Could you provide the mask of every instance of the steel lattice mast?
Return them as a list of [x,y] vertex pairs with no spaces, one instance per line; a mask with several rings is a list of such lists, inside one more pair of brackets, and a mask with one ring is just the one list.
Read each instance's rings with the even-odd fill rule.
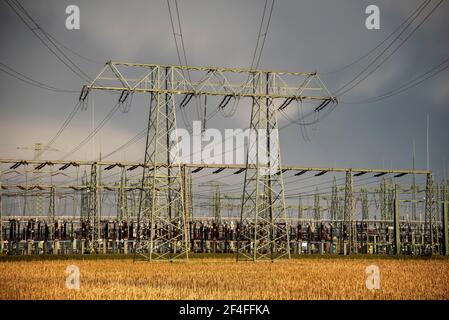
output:
[[128,194],[126,188],[127,182],[126,169],[124,166],[122,169],[120,181],[120,187],[118,191],[117,211],[117,215],[121,221],[126,220],[128,220],[129,216],[128,211]]
[[[137,252],[149,259],[165,259],[188,258],[187,212],[184,189],[186,175],[182,173],[176,135],[176,96],[183,96],[179,107],[184,108],[194,96],[223,96],[218,108],[224,108],[232,98],[252,98],[253,103],[250,124],[250,137],[245,174],[245,180],[242,201],[241,224],[252,226],[253,230],[250,234],[240,233],[238,256],[255,260],[267,258],[272,259],[283,256],[289,256],[288,227],[286,218],[283,179],[280,157],[277,112],[285,108],[293,101],[317,102],[316,112],[337,101],[326,88],[316,73],[253,70],[233,68],[201,67],[143,64],[109,61],[94,80],[83,88],[79,99],[85,101],[90,91],[97,90],[122,91],[118,102],[123,103],[134,93],[147,93],[151,95],[147,136],[138,221],[138,239]],[[149,241],[141,241],[149,228]],[[286,245],[279,245],[286,239]]]
[[435,205],[435,194],[433,178],[432,172],[427,174],[426,185],[425,210],[425,220],[424,224],[425,232],[425,239],[427,247],[427,252],[430,256],[434,253],[435,233],[437,225]]
[[357,237],[355,225],[355,202],[353,186],[353,177],[352,170],[350,170],[346,173],[345,192],[344,215],[344,224],[348,233],[350,249],[351,252],[356,252],[355,244],[357,243],[356,238]]
[[331,221],[338,220],[336,219],[340,219],[338,212],[339,212],[339,206],[338,189],[336,179],[334,175],[332,185],[331,200],[330,217]]
[[99,193],[99,179],[98,166],[96,162],[91,165],[91,179],[89,187],[89,206],[90,240],[89,246],[91,252],[99,252],[99,242],[101,235],[100,224],[99,201],[100,200]]
[[[248,259],[252,260],[269,259],[274,259],[284,256],[290,257],[289,228],[286,213],[283,179],[281,164],[277,116],[277,109],[271,98],[253,98],[253,105],[251,115],[250,133],[246,164],[253,164],[256,168],[246,170],[243,191],[240,224],[242,226],[250,226],[251,232],[240,232],[238,240],[238,250],[237,259]],[[273,78],[269,73],[258,73],[254,78],[254,92],[260,94],[264,92],[267,96],[274,89]]]
[[361,188],[360,193],[361,208],[362,214],[362,220],[369,220],[369,209],[368,194],[366,189],[365,188]]
[[[151,93],[150,104],[150,112],[144,164],[138,221],[138,236],[137,253],[150,260],[155,259],[169,259],[188,258],[188,236],[187,232],[182,173],[177,142],[177,136],[171,136],[177,129],[176,123],[175,102],[173,94],[166,91],[173,85],[173,71],[168,68],[158,68],[152,76],[155,86],[166,92],[160,93]],[[142,232],[145,228],[149,228],[150,238],[148,242],[141,242]]]

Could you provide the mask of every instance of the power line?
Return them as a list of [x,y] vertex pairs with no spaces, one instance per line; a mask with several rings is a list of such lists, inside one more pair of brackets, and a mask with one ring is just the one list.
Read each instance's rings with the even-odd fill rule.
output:
[[112,117],[119,108],[120,108],[121,105],[118,101],[115,105],[109,112],[106,116],[95,129],[91,132],[74,148],[63,157],[59,160],[63,160],[65,159],[80,149],[96,135],[103,127]]
[[[36,86],[40,88],[56,92],[74,93],[78,91],[66,90],[60,89],[46,84],[28,77],[25,75],[0,62],[0,70],[10,75],[15,78],[31,85]],[[82,103],[78,102],[65,120],[60,128],[56,134],[46,145],[46,147],[39,151],[37,155],[38,157],[43,154],[45,150],[53,144],[62,133],[69,124],[79,109],[81,104]],[[7,70],[2,69],[6,68]]]
[[[183,64],[180,53],[179,48],[179,47],[176,35],[177,35],[173,20],[173,18],[170,5],[169,0],[167,0],[167,4],[169,13],[170,21],[172,29],[173,38],[175,43],[176,50],[179,64],[182,66]],[[191,127],[189,124],[187,115],[186,115],[184,107],[180,107],[183,122],[185,125],[188,131],[191,131]],[[183,74],[184,70],[182,70]],[[185,53],[184,56],[186,56]],[[179,13],[178,16],[179,18]]]
[[405,38],[406,39],[401,39],[403,41],[390,53],[372,70],[362,78],[356,82],[348,88],[343,91],[340,91],[346,87],[353,82],[362,74],[372,66],[389,48],[393,45],[396,40],[401,38],[400,37],[410,25],[421,13],[427,5],[427,3],[419,12],[407,25],[405,29],[401,31],[397,37],[391,42],[389,46],[382,51],[369,65],[352,80],[344,85],[344,86],[337,90],[337,96],[340,96],[348,92],[354,88],[367,78],[373,73],[381,67],[393,54],[397,52],[398,49],[402,47],[402,46],[421,26],[433,13],[438,7],[442,4],[443,0],[440,1],[421,21]]
[[80,54],[74,50],[65,45],[53,36],[47,32],[45,32],[51,39],[57,43],[62,47],[74,55],[88,62],[90,62],[96,64],[103,64],[103,62],[101,61],[91,59],[84,56]]
[[[21,20],[53,55],[79,77],[85,81],[91,81],[90,77],[61,50],[56,43],[56,42],[60,43],[55,38],[51,36],[40,26],[20,3],[18,0],[10,0],[12,1],[5,0],[8,5]],[[51,146],[62,133],[71,121],[80,108],[81,103],[78,102],[64,122],[54,137],[50,141],[46,146]],[[44,88],[53,90],[59,88],[55,88],[36,81],[21,74],[19,74],[32,83],[40,85]],[[44,152],[42,150],[40,154]],[[63,46],[67,49],[69,48]]]
[[338,69],[328,72],[320,72],[321,75],[326,75],[338,73],[345,70],[369,56],[385,43],[389,39],[403,27],[411,18],[426,2],[430,2],[432,0],[426,0],[421,3],[421,5],[409,16],[391,33],[383,40],[370,50],[363,55],[352,62]]
[[1,71],[20,81],[39,88],[55,92],[62,93],[76,93],[79,91],[72,90],[68,90],[55,87],[36,80],[31,78],[1,62],[0,63],[0,71]]
[[111,156],[127,148],[144,138],[146,134],[146,130],[145,129],[141,131],[128,141],[116,149],[107,154],[103,156],[102,155],[102,160],[106,159]]
[[[254,49],[251,63],[250,70],[254,70],[258,68],[261,58],[266,39],[271,20],[275,0],[272,0],[267,20],[266,17],[266,13],[268,4],[268,0],[265,0],[264,6],[259,27],[257,36],[256,45]],[[236,113],[239,102],[239,98],[235,98],[234,104],[231,109],[229,113],[225,113],[222,107],[217,107],[219,108],[215,111],[220,110],[223,116],[227,118],[233,117]],[[262,34],[265,19],[267,22],[264,33]],[[259,47],[260,40],[263,35],[262,43]],[[250,76],[247,77],[246,84],[250,80]]]
[[449,58],[443,61],[429,70],[412,79],[408,81],[402,85],[394,89],[383,94],[359,101],[345,102],[340,102],[346,104],[352,104],[371,103],[380,101],[391,97],[399,94],[405,91],[417,86],[430,78],[434,77],[448,68],[449,68],[449,64],[445,65],[449,60]]
[[265,18],[265,14],[267,6],[268,0],[265,0],[265,3],[263,11],[259,28],[258,33],[255,49],[254,50],[251,64],[250,69],[253,69],[254,63],[256,58],[257,50],[258,49],[261,35],[261,33],[263,26],[263,22]]
[[359,78],[364,73],[380,59],[385,52],[392,47],[395,43],[408,28],[419,16],[430,2],[430,0],[427,0],[427,1],[424,5],[419,7],[414,13],[412,13],[413,18],[409,21],[408,22],[398,35],[390,42],[388,46],[381,51],[369,64],[352,79],[335,91],[336,95],[337,94],[344,89],[349,86]]
[[[178,5],[176,0],[175,1],[175,7],[178,25],[179,32],[177,34],[176,30],[171,9],[170,1],[167,0],[167,3],[172,30],[173,37],[174,39],[177,52],[178,60],[181,66],[188,66],[187,56],[185,48],[183,36],[181,23]],[[183,121],[188,131],[191,131],[191,127],[188,122],[188,118],[185,113],[184,106],[180,106]],[[201,119],[201,115],[200,108],[197,97],[195,96],[197,115],[198,119]],[[189,69],[187,72],[187,76],[190,82],[192,82]],[[179,48],[180,46],[182,51],[182,55],[184,58],[184,62],[182,60]],[[179,36],[181,40],[181,45],[178,44],[177,36]],[[184,71],[181,72],[184,74]]]
[[183,64],[179,50],[179,48],[176,36],[176,31],[173,20],[170,3],[169,0],[167,0],[167,3],[169,14],[172,30],[172,32],[175,44],[177,54],[179,63],[182,67]]
[[[16,0],[6,0],[6,2],[10,7],[16,14],[20,19],[28,28],[54,56],[74,73],[83,80],[89,82],[93,80],[60,49],[54,41],[50,38],[42,27],[37,23],[20,3]],[[26,21],[25,17],[26,17],[31,21]],[[16,6],[14,8],[13,4]]]
[[45,150],[53,144],[59,137],[69,124],[75,115],[79,110],[81,105],[81,103],[79,100],[78,103],[77,103],[60,128],[53,138],[46,144],[45,148],[44,148],[38,153],[37,157],[41,156]]
[[[266,39],[266,38],[270,24],[275,0],[272,0],[272,1],[269,14],[268,16],[268,20],[263,37],[262,45],[261,45],[259,53],[255,67],[256,70],[259,66],[260,61],[261,57],[264,47]],[[263,21],[263,17],[262,19],[261,26],[262,26]],[[266,8],[267,1],[265,2],[265,6]],[[259,38],[260,36],[260,29],[259,31]],[[264,7],[264,11],[265,13],[265,9]]]
[[179,34],[181,41],[181,46],[183,54],[184,60],[186,66],[188,65],[186,53],[186,49],[185,48],[183,35],[182,28],[178,6],[178,4],[177,0],[175,0],[175,5],[177,16],[178,23],[179,29]]

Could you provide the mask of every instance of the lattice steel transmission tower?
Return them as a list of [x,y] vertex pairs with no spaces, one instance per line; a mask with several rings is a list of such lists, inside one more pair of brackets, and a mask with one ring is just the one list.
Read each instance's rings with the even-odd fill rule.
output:
[[339,204],[338,189],[336,179],[334,175],[333,179],[331,197],[330,217],[331,221],[333,221],[339,219],[340,219],[339,214]]
[[369,210],[368,193],[366,189],[361,187],[360,192],[361,211],[362,213],[362,220],[369,220]]
[[320,199],[320,195],[318,187],[317,186],[315,191],[314,198],[314,220],[317,221],[321,220],[321,212]]
[[80,221],[82,222],[86,222],[90,220],[89,213],[89,193],[88,182],[87,173],[88,172],[84,171],[82,179],[81,201],[80,208]]
[[99,208],[100,197],[99,196],[99,169],[97,164],[93,163],[91,166],[89,190],[89,218],[88,222],[90,230],[90,238],[89,247],[91,252],[99,252],[99,242],[101,234],[101,227],[100,220],[101,220]]
[[302,224],[302,221],[304,217],[304,209],[303,207],[301,195],[299,193],[298,202],[298,222]]
[[118,192],[117,211],[117,217],[120,221],[127,220],[129,219],[128,204],[127,181],[126,169],[127,168],[123,167],[121,173],[120,186],[117,192]]
[[220,223],[221,221],[222,213],[221,194],[219,185],[217,185],[213,197],[213,212],[214,220],[216,223]]
[[432,172],[427,174],[426,185],[425,208],[425,226],[424,224],[425,232],[425,238],[426,248],[427,254],[432,255],[434,254],[436,238],[437,225],[437,217],[435,205],[435,194],[433,178]]
[[389,188],[387,180],[383,178],[381,183],[380,190],[380,206],[381,220],[384,222],[388,220],[389,218],[390,203],[389,192]]
[[51,223],[55,223],[56,219],[56,196],[55,187],[53,186],[51,186],[50,191],[49,208],[48,213],[49,219]]
[[284,193],[283,176],[281,165],[277,114],[278,108],[269,96],[275,88],[274,77],[268,73],[257,72],[253,74],[253,89],[255,94],[267,96],[254,97],[251,114],[249,143],[246,164],[253,164],[253,168],[246,168],[242,201],[240,225],[250,226],[252,232],[248,233],[241,232],[238,239],[237,260],[242,259],[256,260],[267,259],[271,260],[285,256],[290,257],[289,228],[287,219]]
[[[18,147],[17,149],[26,150],[30,150],[34,151],[33,160],[39,160],[41,155],[46,151],[53,151],[57,152],[60,150],[47,146],[45,146],[41,143],[36,143],[31,146]],[[32,212],[33,211],[32,215],[43,216],[44,209],[43,198],[43,194],[38,190],[33,198]],[[33,170],[32,185],[42,185],[42,173],[38,165],[35,165]]]
[[344,215],[344,225],[348,233],[349,241],[350,252],[356,253],[357,236],[355,222],[355,202],[353,186],[353,175],[351,169],[346,173],[345,192]]
[[148,259],[167,259],[188,258],[188,236],[186,218],[185,179],[179,157],[176,118],[176,96],[182,96],[178,107],[185,108],[193,97],[210,96],[219,96],[223,98],[217,107],[223,109],[233,99],[252,98],[252,109],[250,123],[250,137],[248,145],[244,187],[241,210],[241,225],[246,225],[252,231],[239,233],[238,258],[255,260],[262,259],[273,259],[284,256],[289,256],[288,223],[286,219],[283,180],[280,156],[277,115],[278,111],[284,109],[293,101],[303,101],[317,104],[315,111],[320,111],[330,104],[337,102],[324,85],[316,73],[254,70],[231,68],[178,66],[117,62],[109,61],[94,80],[83,88],[79,99],[84,101],[92,90],[122,91],[118,102],[124,103],[127,98],[137,93],[150,93],[150,107],[140,203],[138,228],[146,233],[139,232],[137,249],[137,253]]

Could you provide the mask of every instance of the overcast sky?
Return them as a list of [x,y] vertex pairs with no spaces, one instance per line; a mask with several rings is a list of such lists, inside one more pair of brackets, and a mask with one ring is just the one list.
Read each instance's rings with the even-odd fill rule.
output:
[[[295,124],[280,132],[283,163],[290,165],[317,166],[412,168],[412,140],[416,143],[417,168],[426,168],[426,115],[430,115],[430,155],[431,167],[439,178],[448,171],[449,155],[448,141],[449,135],[449,74],[447,70],[417,86],[394,97],[369,104],[339,104],[332,113],[317,125],[307,129],[311,140],[306,142]],[[403,22],[422,1],[344,0],[310,0],[304,1],[276,0],[260,66],[265,69],[297,71],[318,71],[330,90],[335,90],[351,79],[369,63],[371,59],[365,59],[340,72],[327,74],[352,62],[373,48]],[[83,56],[98,63],[87,61],[69,52],[66,53],[90,76],[95,76],[107,59],[158,64],[178,64],[166,1],[99,1],[53,0],[32,1],[22,0],[22,4],[39,24],[58,41]],[[250,67],[265,0],[237,1],[178,0],[187,58],[190,65]],[[46,143],[58,130],[78,99],[78,93],[57,93],[25,84],[0,71],[0,158],[33,158],[32,151],[18,150],[18,146],[28,146],[37,142]],[[390,91],[449,57],[449,43],[447,39],[449,5],[446,0],[433,14],[380,69],[339,99],[344,102],[359,101]],[[56,87],[71,90],[80,90],[84,82],[59,61],[49,51],[18,18],[3,0],[0,4],[0,62],[34,79]],[[75,159],[92,159],[92,154],[107,153],[127,141],[144,128],[147,117],[147,101],[145,97],[136,99],[128,113],[117,112],[112,119],[95,138],[95,151],[89,143],[70,158]],[[53,146],[61,151],[45,153],[44,158],[59,159],[88,134],[92,127],[91,107],[85,111],[80,111]],[[242,103],[236,116],[228,120],[219,115],[208,123],[209,127],[248,127],[249,104]],[[99,123],[116,102],[117,96],[99,92],[92,96],[95,106],[95,124]],[[79,5],[81,17],[81,30],[67,30],[65,8],[71,4]],[[365,7],[375,3],[380,9],[380,30],[368,30],[365,26]],[[143,158],[144,146],[143,140],[107,160],[135,160]],[[196,119],[195,109],[191,103],[190,121]],[[295,107],[292,103],[288,114],[295,116]],[[425,14],[439,1],[432,0]],[[285,124],[287,120],[280,118],[280,124]]]

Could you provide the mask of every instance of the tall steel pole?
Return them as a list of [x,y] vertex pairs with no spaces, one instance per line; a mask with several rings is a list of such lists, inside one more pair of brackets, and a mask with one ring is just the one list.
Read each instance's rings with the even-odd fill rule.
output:
[[345,192],[344,215],[344,224],[348,230],[350,246],[350,251],[354,253],[356,250],[356,239],[357,235],[355,231],[354,221],[355,219],[355,203],[353,187],[353,179],[352,170],[349,170],[346,174]]
[[448,181],[445,181],[444,186],[443,184],[442,203],[442,216],[443,238],[443,254],[447,256],[449,255],[449,241],[448,228],[449,230],[448,221],[449,208],[448,189]]
[[[283,178],[280,155],[277,115],[278,110],[273,101],[269,96],[274,87],[274,77],[270,73],[254,72],[252,76],[254,93],[260,96],[254,98],[251,115],[249,143],[247,153],[246,165],[254,165],[254,168],[246,168],[240,219],[241,228],[247,226],[254,230],[248,234],[240,232],[238,245],[237,260],[261,260],[268,259],[272,260],[284,257],[290,258],[290,250],[289,227],[286,213]],[[261,98],[265,94],[267,98]]]
[[100,225],[99,206],[99,195],[98,190],[99,184],[98,177],[99,179],[98,171],[98,167],[96,162],[91,165],[91,176],[89,194],[89,198],[90,206],[89,211],[90,223],[91,235],[90,252],[99,252],[99,239],[101,235],[100,232],[101,223]]
[[426,182],[426,188],[425,211],[425,242],[427,246],[427,253],[432,256],[434,252],[434,236],[435,214],[435,210],[434,206],[435,202],[434,195],[434,190],[433,175],[428,172]]
[[400,222],[399,201],[399,187],[396,183],[395,185],[394,192],[394,240],[395,254],[400,256],[401,252],[400,231],[400,226],[399,222]]
[[144,243],[140,233],[138,240],[137,254],[142,257],[149,260],[163,260],[188,259],[188,248],[189,244],[183,186],[182,167],[180,161],[176,119],[176,107],[173,94],[167,92],[174,84],[174,69],[169,67],[159,67],[152,76],[152,87],[163,92],[151,95],[150,116],[149,120],[142,181],[143,185],[141,195],[138,219],[140,224],[145,225],[149,223],[150,233],[150,239]]
[[[413,173],[412,178],[412,219],[413,221],[417,221],[418,220],[417,211],[417,202],[416,204],[417,198],[416,199],[417,194],[416,179],[416,175],[417,174]],[[413,160],[413,170],[415,170],[415,142],[413,139],[413,152],[412,156]]]

